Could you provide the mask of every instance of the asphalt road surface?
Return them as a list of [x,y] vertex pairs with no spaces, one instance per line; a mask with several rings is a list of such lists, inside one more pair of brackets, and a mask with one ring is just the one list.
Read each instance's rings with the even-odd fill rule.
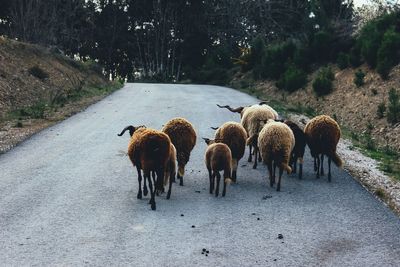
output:
[[[248,150],[239,164],[238,183],[228,187],[226,198],[216,198],[208,193],[208,177],[203,158],[206,146],[200,137],[212,137],[214,132],[209,128],[230,120],[239,121],[239,115],[216,107],[217,103],[235,106],[256,103],[256,98],[224,87],[190,85],[128,84],[122,89],[84,111],[34,136],[9,152],[0,156],[0,265],[119,265],[142,266],[400,266],[400,219],[364,189],[345,171],[333,168],[333,183],[327,183],[327,176],[317,180],[312,170],[312,159],[307,151],[305,159],[304,177],[301,181],[295,176],[283,175],[281,193],[267,186],[267,170],[263,164],[255,171],[247,161]],[[160,129],[165,122],[176,116],[185,117],[193,123],[198,134],[197,144],[187,165],[184,186],[173,184],[171,200],[166,200],[165,195],[156,198],[157,210],[152,212],[148,203],[149,195],[140,201],[136,197],[138,184],[136,172],[125,154],[129,138],[128,133],[122,137],[116,136],[127,124],[140,125]],[[202,255],[203,248],[210,252]]]

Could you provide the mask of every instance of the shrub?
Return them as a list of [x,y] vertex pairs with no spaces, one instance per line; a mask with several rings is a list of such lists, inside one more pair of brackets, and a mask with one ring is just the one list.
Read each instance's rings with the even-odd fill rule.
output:
[[310,67],[311,63],[311,58],[309,49],[302,47],[300,47],[296,49],[293,56],[293,62],[296,66],[305,71],[308,71]]
[[285,72],[277,83],[278,88],[283,89],[289,92],[293,92],[300,88],[302,88],[307,82],[307,76],[305,72],[297,67],[293,65],[291,65]]
[[296,49],[296,47],[293,42],[284,42],[271,46],[266,49],[265,54],[262,60],[262,77],[267,78],[274,79],[276,80],[280,78],[286,70],[286,66],[288,61],[293,58],[294,53]]
[[355,72],[355,76],[353,81],[354,83],[357,87],[360,87],[365,84],[364,83],[365,74],[360,68],[359,70]]
[[373,94],[375,97],[378,93],[377,89],[373,88],[374,89],[371,89],[372,94]]
[[349,62],[352,67],[358,67],[362,64],[361,57],[361,53],[359,45],[356,44],[350,51],[349,58]]
[[342,52],[341,51],[338,55],[337,60],[338,67],[343,70],[344,69],[348,67],[349,65],[349,55]]
[[312,84],[314,91],[317,95],[317,96],[321,96],[329,94],[332,90],[333,86],[332,82],[334,79],[334,75],[330,67],[325,67],[320,70]]
[[390,71],[392,67],[398,63],[399,59],[398,52],[400,48],[400,34],[393,29],[390,29],[384,34],[383,39],[378,51],[377,60],[377,71],[383,79],[387,79]]
[[249,68],[253,68],[257,66],[257,65],[261,65],[262,59],[264,55],[265,51],[265,44],[264,39],[262,36],[258,36],[251,42],[250,46],[250,48],[251,46],[249,55],[248,64]]
[[330,33],[322,30],[314,34],[311,46],[314,56],[315,61],[319,62],[323,62],[329,60],[331,56],[331,54],[332,44],[331,46],[332,37]]
[[389,91],[389,102],[387,110],[387,121],[390,123],[394,124],[398,122],[400,122],[400,97],[397,91],[393,88]]
[[384,117],[386,110],[386,106],[385,102],[381,102],[378,106],[377,113],[377,117],[380,119]]
[[28,72],[33,76],[41,80],[44,80],[48,78],[49,76],[47,72],[46,72],[37,65],[33,66],[34,67],[29,68]]

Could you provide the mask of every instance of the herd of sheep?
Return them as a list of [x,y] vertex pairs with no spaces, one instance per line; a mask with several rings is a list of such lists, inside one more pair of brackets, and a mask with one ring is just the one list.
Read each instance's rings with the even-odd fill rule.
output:
[[[238,162],[244,156],[246,144],[250,150],[248,162],[254,161],[253,169],[257,168],[257,163],[262,161],[267,165],[271,188],[277,182],[277,191],[280,191],[282,174],[284,170],[288,173],[297,172],[297,162],[299,166],[299,178],[302,179],[302,165],[306,144],[310,149],[311,155],[314,159],[314,170],[318,178],[324,174],[323,162],[326,155],[328,160],[328,181],[331,181],[331,161],[340,167],[344,164],[336,152],[336,147],[340,138],[341,132],[338,123],[327,115],[318,116],[312,119],[306,124],[304,131],[294,122],[280,119],[278,113],[271,107],[264,102],[250,106],[234,108],[227,106],[218,106],[240,114],[241,122],[227,122],[216,129],[214,139],[203,138],[208,146],[205,152],[205,162],[209,176],[209,193],[218,196],[221,177],[220,171],[223,171],[223,185],[222,196],[226,195],[226,187],[229,182],[236,182]],[[140,199],[148,194],[147,181],[151,196],[150,202],[152,210],[156,210],[155,196],[163,192],[168,184],[167,199],[170,198],[172,184],[177,176],[182,186],[185,167],[189,160],[190,154],[196,143],[196,133],[192,124],[184,118],[175,118],[166,123],[161,131],[147,128],[143,126],[127,126],[117,135],[121,136],[128,130],[131,136],[128,148],[128,155],[133,165],[137,169],[139,186],[137,198]],[[275,181],[277,166],[279,171],[277,181]]]

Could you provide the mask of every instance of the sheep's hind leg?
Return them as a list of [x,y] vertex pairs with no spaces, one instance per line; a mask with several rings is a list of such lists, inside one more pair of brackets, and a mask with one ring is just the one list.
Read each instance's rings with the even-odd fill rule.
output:
[[331,182],[331,157],[328,157],[328,182]]
[[317,171],[316,178],[319,179],[320,177],[320,160],[319,156],[316,157],[317,167]]
[[[138,179],[139,185],[139,189],[137,194],[137,198],[140,199],[142,199],[142,189],[141,187],[142,177],[140,168],[137,165],[136,169],[137,167]],[[145,184],[145,181],[144,182]],[[146,193],[145,194],[146,196]]]
[[293,168],[292,173],[294,173],[294,175],[297,171],[297,159],[295,158],[293,158]]
[[258,154],[258,150],[255,146],[254,148],[255,155],[254,158],[255,156],[253,167],[253,169],[256,169],[257,167],[257,162],[258,162],[257,158]]
[[318,168],[317,170],[317,161],[316,157],[312,157],[314,158],[314,172],[317,172]]
[[299,163],[299,179],[302,179],[303,165],[303,161],[302,163],[303,159],[301,158],[300,157],[301,161]]
[[[149,202],[150,205],[151,203],[151,208],[152,210],[156,210],[155,196],[156,186],[155,184],[154,189],[153,191],[152,180],[152,179],[150,175],[150,172],[148,176],[147,175],[149,186],[150,192],[151,194],[151,198]],[[145,178],[146,180],[146,177]]]
[[209,184],[210,182],[209,187],[209,193],[212,194],[214,189],[214,181],[212,173],[210,169],[208,170],[209,176]]
[[253,146],[249,145],[249,152],[250,150],[249,155],[248,162],[252,162],[252,147]]
[[262,160],[261,154],[259,150],[258,151],[258,162],[261,162]]
[[216,173],[217,180],[216,183],[216,189],[215,196],[218,197],[219,193],[219,189],[221,176],[219,172],[219,171],[214,172]]
[[269,180],[270,178],[270,187],[273,187],[274,182],[273,181],[274,177],[273,179],[273,171],[272,162],[268,162]]
[[321,176],[324,176],[324,168],[323,164],[324,160],[324,156],[325,155],[321,154],[321,167],[320,165],[321,171],[320,172]]
[[281,167],[279,167],[279,176],[277,186],[277,191],[280,191],[281,184],[281,180],[283,172],[283,168]]
[[146,178],[144,179],[143,180],[144,183],[143,188],[143,192],[144,196],[147,196],[148,195],[148,191]]
[[176,175],[173,173],[171,173],[170,176],[169,182],[169,186],[167,194],[167,197],[165,198],[170,199],[172,186],[173,181],[172,176]]

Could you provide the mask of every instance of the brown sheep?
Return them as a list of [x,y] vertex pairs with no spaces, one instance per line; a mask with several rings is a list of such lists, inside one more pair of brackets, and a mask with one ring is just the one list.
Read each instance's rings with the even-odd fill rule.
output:
[[[306,125],[304,130],[311,155],[314,159],[314,169],[317,173],[317,178],[324,174],[323,164],[324,156],[325,154],[328,158],[328,181],[331,182],[331,161],[333,161],[338,167],[342,167],[343,162],[336,152],[337,145],[339,141],[341,135],[341,131],[339,126],[337,122],[329,116],[325,115],[320,115],[310,120]],[[322,155],[320,160],[319,155]]]
[[239,160],[243,157],[245,150],[247,135],[246,131],[240,123],[234,122],[227,122],[217,129],[214,138],[215,142],[220,142],[226,144],[230,148],[232,155],[232,181],[236,183],[237,175],[237,169]]
[[[257,142],[257,135],[261,129],[259,126],[259,121],[271,119],[278,119],[278,115],[276,111],[271,107],[267,105],[263,104],[255,104],[255,105],[233,109],[229,106],[224,106],[216,105],[221,108],[226,108],[232,112],[240,113],[241,117],[241,125],[245,128],[250,140],[247,140],[247,145],[249,145],[249,149],[250,151],[249,155],[248,162],[252,162],[252,148],[254,148],[255,161],[254,162],[253,169],[257,169],[257,158],[259,154]],[[258,161],[261,161],[261,155],[258,159]]]
[[[151,195],[150,203],[152,210],[156,210],[155,196],[156,190],[161,191],[163,190],[163,186],[164,176],[170,156],[170,148],[171,142],[169,137],[165,134],[159,131],[141,127],[127,126],[118,136],[122,136],[126,130],[129,130],[131,137],[128,147],[128,155],[133,165],[136,166],[138,174],[139,188],[137,196],[138,200],[142,198],[142,193],[141,182],[142,178],[141,173],[143,169],[144,179],[148,181]],[[154,186],[154,191],[153,189],[151,177],[151,172],[154,172],[157,176],[157,180]]]
[[183,186],[183,178],[185,171],[185,165],[189,162],[190,154],[196,143],[196,133],[193,126],[190,122],[183,118],[174,118],[165,124],[162,131],[169,136],[177,151],[178,172],[177,176],[180,180],[180,185]]
[[261,155],[264,162],[268,167],[269,174],[270,178],[270,186],[272,187],[275,182],[275,169],[277,165],[279,169],[279,177],[277,185],[277,191],[280,191],[281,183],[281,179],[284,169],[289,174],[291,173],[291,169],[289,165],[290,156],[294,146],[295,142],[294,136],[292,130],[285,124],[281,122],[277,122],[273,120],[268,120],[260,132],[258,138],[258,142],[260,149]]
[[[224,197],[226,193],[226,185],[230,182],[231,170],[232,170],[231,165],[232,159],[231,152],[229,148],[226,144],[222,143],[213,143],[208,139],[204,138],[208,146],[205,155],[205,161],[207,169],[208,169],[210,186],[209,191],[211,195],[214,189],[214,185],[216,181],[216,187],[215,196],[217,197],[219,193],[219,189],[220,181],[221,177],[219,172],[224,171],[223,175],[224,181],[224,185],[222,195]],[[217,179],[215,182],[215,177]]]
[[293,150],[291,154],[289,165],[294,167],[293,168],[293,173],[296,173],[297,169],[297,162],[299,162],[299,179],[303,179],[302,178],[303,160],[305,151],[305,149],[307,142],[305,134],[303,130],[295,123],[291,121],[285,119],[284,123],[289,126],[293,133],[295,138],[295,144]]
[[175,177],[176,173],[176,150],[173,144],[171,142],[170,146],[169,157],[167,165],[165,170],[164,181],[164,188],[168,183],[169,187],[166,199],[170,199],[172,183],[173,183],[173,178]]

